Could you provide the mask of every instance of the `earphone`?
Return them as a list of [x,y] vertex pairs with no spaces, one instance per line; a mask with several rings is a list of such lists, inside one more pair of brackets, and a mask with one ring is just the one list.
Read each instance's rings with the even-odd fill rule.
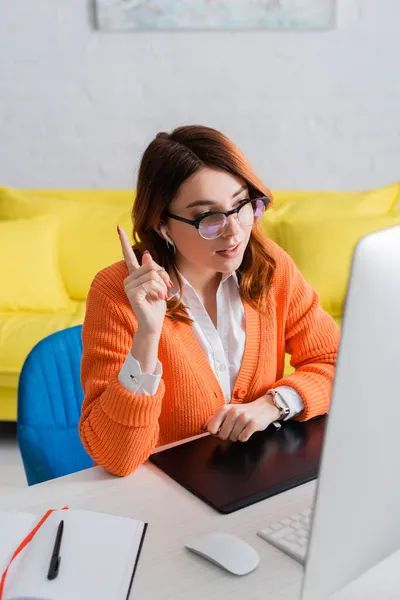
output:
[[174,243],[170,237],[168,235],[166,229],[164,225],[161,225],[160,227],[160,231],[166,241],[170,243],[172,245],[174,245]]

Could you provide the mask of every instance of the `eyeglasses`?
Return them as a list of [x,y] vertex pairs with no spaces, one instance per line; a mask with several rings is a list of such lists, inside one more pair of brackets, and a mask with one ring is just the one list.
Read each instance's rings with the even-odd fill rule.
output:
[[247,227],[252,226],[259,222],[270,202],[270,198],[265,196],[252,200],[248,199],[241,203],[238,207],[226,212],[222,211],[210,212],[204,213],[192,220],[187,219],[167,212],[165,216],[191,225],[198,229],[200,236],[208,240],[212,240],[216,239],[222,235],[226,229],[229,216],[236,213],[238,221],[242,226]]

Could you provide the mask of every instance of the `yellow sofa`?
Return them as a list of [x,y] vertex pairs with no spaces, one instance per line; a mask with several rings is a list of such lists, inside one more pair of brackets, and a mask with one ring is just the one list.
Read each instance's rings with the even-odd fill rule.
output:
[[[83,322],[86,296],[94,275],[105,266],[121,258],[119,242],[116,232],[117,223],[130,232],[130,213],[134,199],[133,191],[25,190],[19,191],[2,186],[0,191],[0,420],[16,420],[16,395],[19,375],[24,359],[35,344],[46,336],[58,330]],[[400,184],[396,183],[379,189],[361,192],[274,191],[275,204],[267,212],[261,223],[262,231],[282,246],[293,258],[306,277],[319,293],[322,305],[340,323],[351,257],[355,244],[364,234],[400,223]]]

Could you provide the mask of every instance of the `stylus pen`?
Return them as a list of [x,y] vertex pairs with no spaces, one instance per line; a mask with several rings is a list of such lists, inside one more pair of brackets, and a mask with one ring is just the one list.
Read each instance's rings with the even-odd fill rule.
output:
[[60,553],[60,549],[64,526],[64,522],[65,521],[61,520],[58,527],[54,546],[50,562],[47,578],[51,581],[57,577],[59,571],[59,567],[61,559]]

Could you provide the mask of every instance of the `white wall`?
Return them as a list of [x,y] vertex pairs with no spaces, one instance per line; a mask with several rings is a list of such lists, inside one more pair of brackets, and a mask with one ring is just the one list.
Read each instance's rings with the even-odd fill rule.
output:
[[337,23],[333,30],[321,32],[297,32],[103,33],[93,30],[89,0],[0,0],[0,183],[23,188],[128,188],[134,186],[136,165],[145,146],[158,130],[168,130],[179,124],[200,123],[220,128],[246,153],[267,184],[272,188],[359,189],[386,184],[400,179],[400,0],[338,0]]

